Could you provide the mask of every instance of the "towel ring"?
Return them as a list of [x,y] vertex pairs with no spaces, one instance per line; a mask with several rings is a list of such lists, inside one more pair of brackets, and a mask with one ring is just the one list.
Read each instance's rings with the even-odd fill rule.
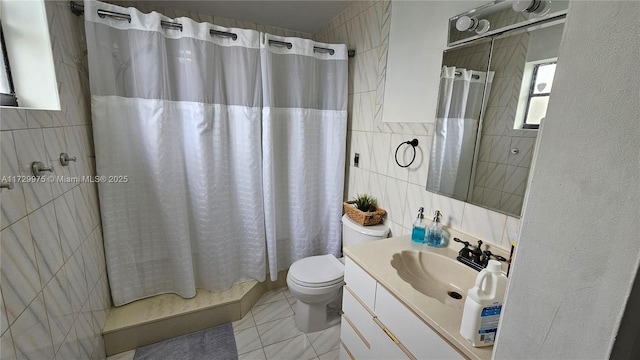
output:
[[[395,154],[395,158],[396,164],[402,168],[405,168],[410,166],[414,161],[416,157],[416,147],[419,143],[417,139],[411,139],[413,140],[402,142],[396,149]],[[400,148],[403,144],[407,144],[412,146],[413,152],[413,156],[411,160],[408,164],[404,165],[401,165],[398,160],[397,156]]]

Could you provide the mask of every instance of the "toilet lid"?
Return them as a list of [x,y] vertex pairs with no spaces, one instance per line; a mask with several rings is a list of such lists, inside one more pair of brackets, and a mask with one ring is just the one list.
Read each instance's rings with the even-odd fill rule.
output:
[[290,277],[298,284],[309,287],[319,287],[328,286],[342,281],[344,274],[344,266],[334,255],[321,255],[304,258],[293,263],[289,270]]

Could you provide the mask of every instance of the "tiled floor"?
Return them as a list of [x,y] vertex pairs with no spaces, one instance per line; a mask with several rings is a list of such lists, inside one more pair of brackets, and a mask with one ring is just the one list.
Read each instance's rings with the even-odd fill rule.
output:
[[[290,359],[303,360],[307,359],[328,360],[338,359],[339,353],[339,346],[340,326],[338,325],[322,331],[306,334],[297,329],[294,323],[295,299],[286,288],[269,291],[264,294],[251,310],[244,318],[233,323],[234,332],[240,360],[269,360],[273,359],[284,360]],[[109,357],[106,360],[133,360],[134,350]]]

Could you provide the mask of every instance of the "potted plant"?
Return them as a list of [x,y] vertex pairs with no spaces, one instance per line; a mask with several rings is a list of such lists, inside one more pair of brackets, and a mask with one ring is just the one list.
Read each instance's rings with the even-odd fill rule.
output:
[[367,226],[380,224],[384,219],[386,212],[384,209],[378,207],[376,198],[366,193],[364,194],[359,194],[352,200],[343,203],[345,213],[349,218],[363,226]]

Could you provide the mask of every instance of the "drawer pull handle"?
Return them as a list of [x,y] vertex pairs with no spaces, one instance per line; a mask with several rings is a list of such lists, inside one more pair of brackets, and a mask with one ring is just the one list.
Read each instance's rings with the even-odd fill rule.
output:
[[385,327],[381,329],[387,334],[387,335],[395,344],[399,344],[399,342],[395,336]]

